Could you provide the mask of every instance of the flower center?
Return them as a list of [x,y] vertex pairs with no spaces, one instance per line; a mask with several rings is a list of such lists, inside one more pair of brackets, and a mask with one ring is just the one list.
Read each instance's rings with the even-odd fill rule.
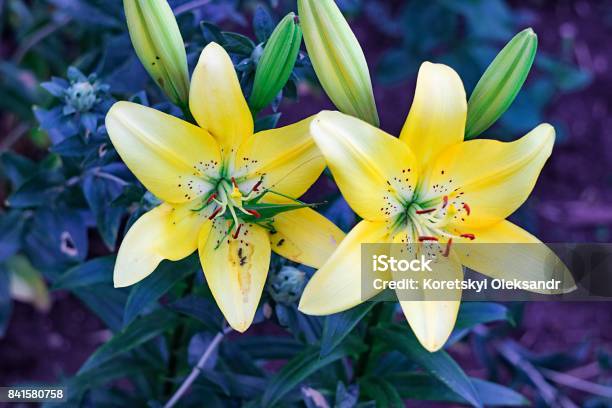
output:
[[468,203],[461,201],[461,207],[457,208],[458,200],[450,200],[446,194],[441,199],[431,200],[425,203],[420,203],[417,201],[413,201],[406,205],[403,211],[394,222],[391,229],[392,232],[407,228],[412,229],[412,234],[408,234],[408,241],[415,241],[410,243],[438,242],[447,243],[442,255],[448,256],[454,239],[456,240],[460,238],[474,240],[476,237],[473,233],[461,231],[455,226],[449,225],[451,221],[459,216],[463,219],[471,214],[471,209]]

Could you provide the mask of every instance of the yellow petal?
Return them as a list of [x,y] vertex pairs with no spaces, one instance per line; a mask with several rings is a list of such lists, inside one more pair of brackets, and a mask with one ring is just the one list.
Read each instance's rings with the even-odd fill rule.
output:
[[246,331],[252,322],[263,290],[268,272],[271,252],[269,240],[267,231],[257,225],[249,224],[243,225],[237,238],[226,235],[229,221],[219,218],[214,220],[212,230],[200,238],[199,249],[200,259],[208,285],[218,305],[230,326],[240,332]]
[[217,176],[216,166],[220,163],[219,147],[215,140],[204,130],[177,118],[147,107],[129,102],[116,102],[106,116],[106,127],[112,143],[124,162],[149,191],[164,201],[178,203],[189,201],[207,193],[213,186],[211,179]]
[[324,216],[309,208],[304,208],[298,210],[282,213],[274,217],[273,225],[276,232],[270,235],[271,247],[278,254],[292,261],[316,268],[320,268],[335,251],[345,235],[342,231]]
[[396,138],[360,120],[338,112],[325,111],[318,114],[310,127],[316,143],[323,154],[338,186],[348,203],[362,218],[370,220],[384,220],[402,211],[405,204],[410,202],[416,183],[418,171],[415,157],[408,147]]
[[[428,351],[435,352],[444,346],[454,327],[461,299],[461,289],[428,289],[420,286],[420,292],[423,300],[401,300],[405,299],[413,299],[414,294],[405,293],[401,290],[396,290],[404,314],[418,340]],[[441,282],[448,281],[463,280],[463,270],[458,260],[452,257],[438,257],[436,262],[431,264],[431,272],[422,272],[421,277],[427,276]],[[406,277],[394,271],[393,276],[394,280],[399,280]],[[409,276],[417,276],[412,271]]]
[[208,224],[205,214],[191,211],[188,204],[173,206],[166,204],[162,204],[140,217],[131,227],[124,238],[119,250],[114,270],[114,287],[122,287],[129,286],[140,281],[152,273],[163,259],[180,260],[191,254],[197,247],[197,237],[204,224]]
[[[310,135],[310,124],[313,118],[311,117],[294,124],[280,128],[259,132],[244,143],[236,160],[235,176],[242,190],[248,191],[261,180],[260,190],[270,189],[297,199],[305,193],[321,174],[325,166],[325,161]],[[275,196],[269,194],[265,197],[268,200]]]
[[424,196],[422,201],[445,195],[449,195],[449,201],[457,210],[452,223],[460,229],[484,227],[503,220],[516,210],[528,197],[544,164],[550,155],[554,143],[555,133],[553,127],[547,124],[542,124],[517,141],[507,143],[491,140],[473,140],[453,146],[442,153],[435,161],[423,186]]
[[538,291],[538,293],[551,294],[567,293],[575,289],[575,282],[569,270],[550,248],[528,232],[508,221],[504,220],[489,227],[473,231],[476,238],[472,241],[465,243],[459,243],[454,246],[454,250],[460,257],[462,263],[469,268],[495,279],[517,279],[523,281],[546,281],[554,279],[562,281],[558,290],[548,290]]
[[379,276],[369,276],[362,277],[361,264],[361,243],[384,243],[389,239],[386,224],[382,222],[373,222],[365,220],[359,223],[344,239],[336,251],[321,268],[315,273],[306,286],[300,301],[299,308],[303,313],[314,315],[325,315],[340,312],[351,308],[376,295],[380,290],[375,290],[372,286],[368,285],[362,289],[362,282],[370,282],[379,277],[388,281],[389,276],[383,273]]
[[200,126],[206,129],[217,139],[224,151],[224,156],[228,157],[232,149],[237,150],[243,140],[252,136],[254,127],[252,116],[242,92],[232,61],[226,51],[219,45],[213,42],[206,46],[201,54],[192,76],[189,99],[190,110]]
[[416,156],[423,167],[440,152],[451,145],[463,142],[467,110],[466,94],[461,80],[455,71],[446,65],[424,62],[419,69],[414,99],[408,116],[399,138],[406,142]]

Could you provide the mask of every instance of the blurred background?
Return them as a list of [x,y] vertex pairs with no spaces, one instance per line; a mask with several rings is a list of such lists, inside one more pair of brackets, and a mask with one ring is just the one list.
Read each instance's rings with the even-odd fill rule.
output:
[[[74,110],[83,109],[82,125],[91,127],[94,141],[106,110],[115,99],[130,99],[163,107],[163,97],[151,82],[132,51],[119,0],[0,0],[0,218],[0,268],[6,277],[0,280],[0,386],[29,381],[55,382],[74,373],[93,350],[110,336],[93,309],[106,307],[85,295],[78,299],[65,290],[53,290],[46,284],[61,272],[81,261],[112,253],[117,246],[118,232],[133,201],[126,197],[122,209],[94,204],[117,199],[119,186],[110,184],[94,188],[81,176],[95,155],[107,148],[103,142],[80,147],[78,160],[57,162],[57,157],[76,148],[65,136],[74,133]],[[541,122],[552,122],[558,134],[555,147],[530,199],[511,219],[547,242],[610,242],[612,238],[612,123],[610,95],[612,88],[612,3],[607,1],[563,0],[509,0],[423,1],[343,0],[339,2],[368,58],[382,128],[397,136],[410,108],[417,69],[424,60],[447,63],[460,73],[469,95],[480,75],[503,45],[517,32],[531,25],[539,38],[538,56],[526,84],[508,112],[484,136],[513,141]],[[539,303],[511,305],[516,325],[502,324],[491,329],[497,337],[512,339],[525,350],[530,362],[538,366],[545,384],[552,384],[553,390],[529,380],[529,370],[512,378],[504,377],[486,358],[488,328],[474,335],[470,342],[483,345],[481,356],[463,342],[449,349],[469,374],[505,382],[517,382],[525,396],[563,390],[577,405],[587,407],[612,406],[609,390],[593,389],[592,383],[611,383],[612,317],[610,303]],[[263,4],[276,22],[296,5],[291,1],[242,1],[187,0],[171,1],[192,60],[203,46],[200,20],[255,38],[251,21],[256,5]],[[305,63],[279,104],[280,124],[291,123],[324,109],[333,108]],[[87,82],[92,101],[83,100],[78,87],[71,87],[72,97],[57,98],[51,85],[40,87],[53,76],[67,78],[66,86]],[[340,198],[326,209],[340,223],[351,224],[354,216]],[[314,199],[335,194],[331,182],[323,177],[310,195]],[[109,174],[116,176],[123,170],[109,168]],[[70,193],[77,184],[83,193]]]

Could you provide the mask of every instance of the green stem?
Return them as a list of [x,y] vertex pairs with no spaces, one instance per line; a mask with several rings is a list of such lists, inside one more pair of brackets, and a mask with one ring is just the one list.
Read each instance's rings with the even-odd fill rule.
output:
[[374,341],[371,330],[370,329],[377,326],[383,316],[384,307],[384,303],[380,302],[373,307],[370,317],[368,321],[367,330],[364,339],[367,349],[363,354],[361,354],[356,364],[355,371],[355,378],[364,376],[367,370],[369,362],[372,356]]

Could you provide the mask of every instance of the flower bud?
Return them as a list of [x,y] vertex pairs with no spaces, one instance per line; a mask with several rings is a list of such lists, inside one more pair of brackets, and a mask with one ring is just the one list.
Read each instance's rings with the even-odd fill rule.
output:
[[268,284],[268,290],[270,294],[275,301],[286,305],[290,305],[296,302],[302,294],[306,281],[306,276],[304,272],[292,266],[284,266],[277,272],[271,274]]
[[173,13],[166,0],[124,0],[124,7],[130,36],[137,55],[144,66],[154,80],[172,102],[184,108],[188,105],[189,80],[186,53],[183,40]]
[[366,121],[375,126],[379,126],[379,120],[376,108],[367,62],[358,41],[341,12],[333,0],[298,0],[298,11],[304,34],[304,39],[308,53],[317,76],[323,88],[337,108],[341,111]]
[[517,95],[526,79],[534,60],[537,48],[537,35],[529,28],[519,33],[503,48],[483,74],[472,93],[468,102],[468,112],[465,135],[466,139],[476,137],[490,127],[509,107]]
[[294,13],[290,13],[281,20],[272,33],[266,44],[262,54],[258,61],[252,92],[248,102],[254,114],[258,112],[271,102],[286,84],[293,70],[299,51],[302,38],[302,33],[297,18]]

